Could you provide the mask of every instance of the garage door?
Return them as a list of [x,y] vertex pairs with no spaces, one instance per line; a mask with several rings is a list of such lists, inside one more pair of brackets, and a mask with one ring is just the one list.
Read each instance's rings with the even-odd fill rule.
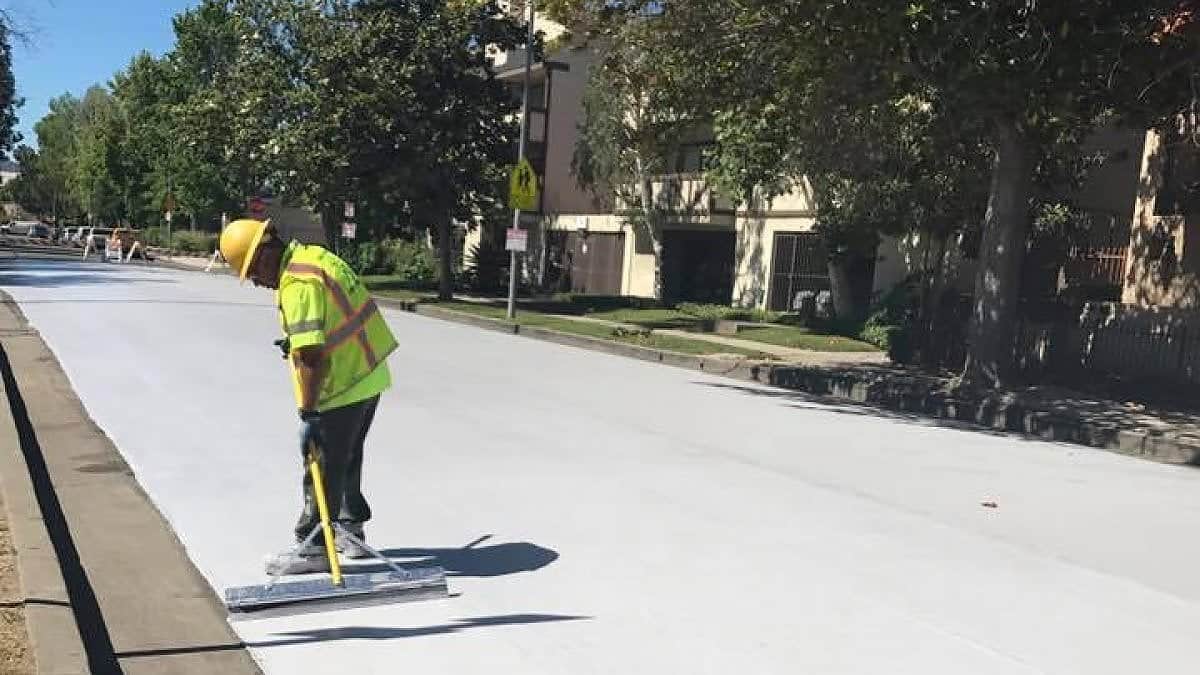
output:
[[569,271],[570,289],[572,293],[602,295],[621,295],[624,248],[624,233],[586,233],[570,232],[567,237],[566,246],[567,259],[564,266]]

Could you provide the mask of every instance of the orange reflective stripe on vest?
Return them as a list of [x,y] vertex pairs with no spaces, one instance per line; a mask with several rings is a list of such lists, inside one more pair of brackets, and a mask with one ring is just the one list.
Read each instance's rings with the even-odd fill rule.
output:
[[370,368],[374,368],[380,362],[370,344],[366,332],[366,322],[378,312],[378,308],[373,299],[368,298],[364,304],[356,311],[344,289],[319,266],[305,263],[290,263],[287,267],[287,273],[297,275],[309,275],[318,278],[329,292],[343,317],[343,321],[326,334],[326,342],[323,352],[328,354],[350,338],[355,336]]

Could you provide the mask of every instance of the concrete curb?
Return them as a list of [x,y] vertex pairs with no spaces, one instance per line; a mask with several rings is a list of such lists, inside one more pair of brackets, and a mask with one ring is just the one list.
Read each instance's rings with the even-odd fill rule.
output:
[[768,384],[821,397],[877,407],[910,415],[957,422],[1001,432],[1011,432],[1038,439],[1078,444],[1173,464],[1200,465],[1200,438],[1184,433],[1122,427],[1119,421],[1092,422],[1069,410],[1053,410],[1010,394],[985,395],[970,397],[941,391],[937,383],[930,378],[879,369],[860,369],[828,370],[790,366],[767,367],[758,381]]
[[[39,506],[26,466],[12,413],[8,405],[3,403],[0,407],[0,487],[3,491],[22,593],[25,599],[24,612],[27,631],[37,672],[41,675],[73,675],[88,672],[88,662],[59,562]],[[7,331],[3,340],[36,338],[36,332]]]

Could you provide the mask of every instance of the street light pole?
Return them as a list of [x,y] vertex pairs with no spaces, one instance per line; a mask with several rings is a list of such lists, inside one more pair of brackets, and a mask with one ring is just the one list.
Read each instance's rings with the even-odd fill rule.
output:
[[[529,103],[531,83],[531,73],[533,54],[534,26],[536,10],[536,0],[527,0],[528,9],[527,34],[522,102],[522,110],[519,143],[518,164],[525,158],[526,150],[526,142],[529,126]],[[516,250],[511,250],[510,255],[510,273],[507,309],[507,316],[510,320],[515,317],[515,305],[517,282],[517,272],[518,256]],[[513,229],[519,229],[521,209],[514,209],[513,224]]]

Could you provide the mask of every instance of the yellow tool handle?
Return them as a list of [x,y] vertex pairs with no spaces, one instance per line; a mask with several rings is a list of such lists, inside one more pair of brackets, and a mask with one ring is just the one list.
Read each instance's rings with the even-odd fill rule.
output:
[[332,583],[336,586],[342,586],[343,581],[334,538],[321,472],[315,448],[310,448],[309,455],[309,468],[320,517],[326,552],[330,565]]

